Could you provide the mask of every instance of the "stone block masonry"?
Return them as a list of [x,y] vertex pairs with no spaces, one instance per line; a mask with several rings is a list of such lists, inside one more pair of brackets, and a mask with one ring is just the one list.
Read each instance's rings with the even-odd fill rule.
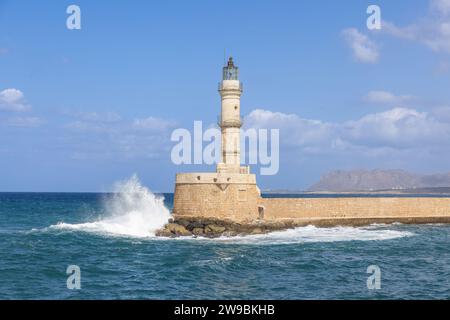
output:
[[334,226],[350,220],[359,225],[363,220],[369,221],[416,221],[420,223],[434,222],[438,218],[450,218],[450,198],[442,198],[420,197],[416,198],[404,197],[381,197],[371,198],[367,197],[311,198],[261,198],[260,192],[255,183],[246,183],[242,181],[234,183],[205,183],[177,183],[175,192],[173,213],[175,217],[183,216],[230,220],[240,223],[252,223],[256,221],[275,222],[290,220],[299,222],[308,220],[312,223],[322,220],[330,220],[335,221]]
[[258,214],[258,202],[260,198],[260,192],[256,185],[256,179],[254,175],[250,174],[237,174],[229,173],[225,174],[215,173],[197,173],[192,174],[181,174],[177,175],[174,197],[174,205],[173,212],[174,216],[188,216],[208,218],[227,219],[238,221],[246,221],[250,222],[256,218]]
[[422,197],[418,198],[394,197],[367,198],[369,197],[353,198],[297,198],[293,199],[269,198],[261,198],[258,203],[259,207],[263,207],[265,220],[274,221],[288,219],[297,221],[306,220],[320,224],[320,220],[328,220],[327,224],[336,225],[345,224],[365,224],[364,221],[368,224],[375,222],[405,222],[412,223],[415,221],[419,223],[436,222],[437,217],[439,221],[450,220],[450,198],[434,198]]

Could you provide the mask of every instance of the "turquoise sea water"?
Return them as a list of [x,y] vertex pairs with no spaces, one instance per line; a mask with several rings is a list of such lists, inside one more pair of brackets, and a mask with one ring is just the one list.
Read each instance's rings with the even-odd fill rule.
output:
[[[254,236],[231,239],[162,239],[154,237],[152,231],[168,213],[161,202],[147,192],[130,198],[105,194],[0,193],[0,299],[7,299],[413,299],[450,299],[450,225],[377,225],[364,228],[339,227],[324,229],[307,227],[261,236]],[[68,265],[78,265],[81,270],[81,290],[69,290],[66,285]],[[366,272],[369,265],[378,265],[381,270],[381,290],[368,290],[366,283],[368,276]],[[165,194],[164,206],[170,209],[172,205],[172,194]]]

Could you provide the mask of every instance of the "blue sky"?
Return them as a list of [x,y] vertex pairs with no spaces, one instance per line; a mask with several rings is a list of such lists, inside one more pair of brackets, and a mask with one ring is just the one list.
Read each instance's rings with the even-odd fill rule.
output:
[[[170,159],[170,133],[177,127],[192,129],[194,120],[214,123],[221,106],[216,84],[220,79],[225,50],[232,55],[240,68],[245,90],[241,103],[247,125],[257,128],[280,128],[280,172],[275,176],[261,176],[257,178],[262,189],[277,188],[303,189],[315,182],[322,174],[334,169],[371,168],[399,168],[423,173],[450,171],[450,0],[391,1],[122,1],[0,1],[0,191],[105,191],[116,181],[136,174],[154,191],[172,191],[176,171],[214,170],[205,166],[175,166]],[[366,9],[369,4],[380,5],[383,22],[381,31],[368,31]],[[82,14],[82,30],[66,29],[66,9],[71,3],[80,6]]]

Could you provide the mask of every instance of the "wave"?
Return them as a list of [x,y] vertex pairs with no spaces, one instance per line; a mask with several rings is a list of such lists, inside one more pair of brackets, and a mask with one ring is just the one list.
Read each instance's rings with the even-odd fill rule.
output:
[[[113,195],[105,199],[103,204],[104,210],[107,214],[95,221],[75,224],[61,222],[45,229],[78,231],[105,234],[113,236],[126,236],[140,238],[155,238],[155,232],[165,224],[171,216],[169,210],[165,207],[163,202],[164,198],[155,195],[147,188],[142,185],[137,176],[133,175],[130,179],[115,184]],[[309,226],[261,235],[253,235],[234,237],[222,237],[214,239],[186,237],[172,239],[164,238],[157,238],[161,240],[212,241],[218,243],[254,244],[260,245],[271,244],[290,244],[320,242],[365,241],[381,241],[413,236],[412,232],[392,229],[397,226],[375,225],[364,227],[343,227],[321,228]]]
[[160,228],[167,222],[170,217],[170,213],[163,203],[164,198],[155,195],[147,188],[143,186],[135,174],[130,179],[116,183],[114,187],[114,191],[113,195],[105,199],[103,205],[107,215],[95,221],[85,223],[73,224],[61,222],[48,228],[52,229],[81,231],[113,235],[137,237],[141,238],[154,236],[156,230]]
[[[223,243],[252,244],[263,245],[267,244],[271,245],[276,244],[299,244],[304,243],[327,242],[363,241],[382,241],[414,236],[414,233],[408,231],[392,230],[379,227],[381,226],[357,227],[343,227],[321,228],[311,226],[303,227],[261,235],[252,235],[236,237],[232,238],[228,237],[222,237],[209,240]],[[194,240],[205,240],[205,238],[197,238]]]

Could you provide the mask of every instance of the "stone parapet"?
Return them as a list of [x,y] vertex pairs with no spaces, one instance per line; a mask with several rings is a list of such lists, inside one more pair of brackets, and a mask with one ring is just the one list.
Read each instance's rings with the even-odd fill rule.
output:
[[[256,185],[256,175],[252,174],[228,173],[224,172],[225,173],[219,172],[221,173],[181,173],[176,175],[176,184],[251,184]],[[238,166],[237,168],[238,172],[240,169]]]

